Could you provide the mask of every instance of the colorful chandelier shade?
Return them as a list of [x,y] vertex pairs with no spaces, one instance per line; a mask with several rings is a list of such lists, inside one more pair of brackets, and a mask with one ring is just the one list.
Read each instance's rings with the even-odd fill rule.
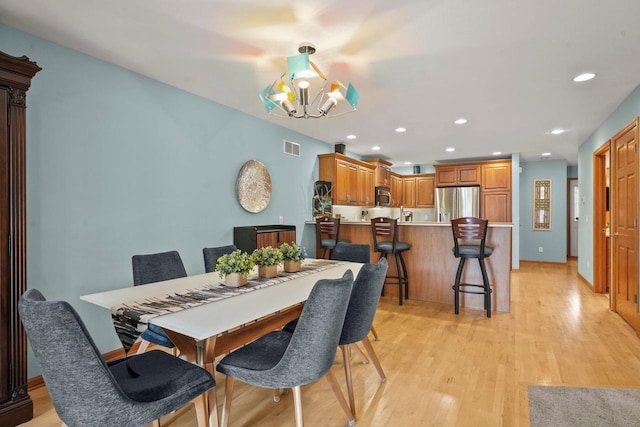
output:
[[312,118],[331,117],[355,111],[359,100],[359,93],[350,82],[347,87],[338,80],[330,81],[309,58],[316,50],[311,43],[302,43],[298,49],[301,54],[287,57],[287,70],[269,86],[265,87],[259,96],[267,112],[282,117],[307,119]]

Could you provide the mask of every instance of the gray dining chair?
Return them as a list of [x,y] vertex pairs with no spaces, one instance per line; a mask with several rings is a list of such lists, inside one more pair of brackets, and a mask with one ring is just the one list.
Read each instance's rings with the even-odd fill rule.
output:
[[331,260],[337,260],[354,262],[365,263],[369,263],[371,258],[371,246],[367,244],[361,244],[342,242],[338,242],[335,247],[331,256]]
[[348,307],[339,342],[342,354],[349,399],[352,415],[356,415],[355,403],[349,353],[351,348],[355,348],[357,343],[362,344],[374,365],[382,381],[386,382],[386,377],[372,345],[368,337],[376,311],[389,264],[385,258],[381,258],[376,265],[368,263],[362,266],[355,280],[349,301]]
[[[80,317],[71,305],[64,301],[48,301],[37,289],[30,289],[19,299],[18,310],[30,344],[42,370],[42,375],[56,412],[64,424],[70,427],[141,426],[152,422],[157,426],[159,418],[193,401],[195,405],[199,426],[206,426],[206,391],[213,389],[211,396],[215,399],[215,381],[212,375],[204,369],[162,351],[152,351],[106,364]],[[217,424],[217,407],[214,402],[211,409],[210,422]]]
[[203,248],[203,252],[205,271],[207,273],[214,272],[217,261],[222,255],[229,254],[235,251],[238,248],[234,245],[228,245],[224,246],[207,248]]
[[[335,260],[364,263],[369,263],[371,259],[371,246],[368,244],[360,244],[354,243],[340,242],[336,245],[331,258]],[[371,331],[375,340],[378,341],[379,337],[375,328],[372,324]]]
[[303,426],[303,420],[300,387],[324,376],[328,381],[351,425],[356,423],[334,375],[330,369],[334,360],[353,284],[353,273],[349,270],[339,279],[320,279],[314,286],[303,308],[296,328],[293,334],[283,330],[271,332],[243,347],[232,352],[219,361],[216,370],[226,375],[224,402],[221,423],[223,427],[227,426],[229,417],[234,383],[236,379],[255,386],[274,389],[293,388],[296,427]]
[[[167,252],[132,256],[132,266],[134,286],[144,285],[150,283],[154,283],[188,276],[178,251],[169,251]],[[140,335],[141,343],[138,349],[138,354],[143,353],[151,343],[174,349],[174,344],[164,332],[161,328],[153,324],[149,324],[147,329]]]

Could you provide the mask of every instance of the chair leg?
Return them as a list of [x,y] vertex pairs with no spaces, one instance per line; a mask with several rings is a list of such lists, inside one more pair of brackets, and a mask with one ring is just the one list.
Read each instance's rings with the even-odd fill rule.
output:
[[348,419],[348,426],[355,426],[355,416],[351,411],[341,391],[336,378],[332,371],[330,369],[325,375],[325,377],[329,383],[339,403],[346,415]]
[[374,338],[375,341],[379,341],[379,337],[376,331],[374,326],[372,324],[371,329],[371,331],[369,331],[373,334]]
[[296,427],[303,427],[303,416],[302,412],[301,391],[301,387],[296,385],[293,389],[294,405],[295,415]]
[[386,377],[383,370],[378,358],[368,337],[365,337],[361,342],[363,345],[376,369],[377,370],[382,382],[386,382]]
[[356,413],[355,408],[355,402],[353,388],[352,376],[350,367],[351,363],[350,364],[349,349],[349,345],[340,345],[343,357],[343,362],[348,393],[349,402],[350,410],[354,417]]
[[[380,252],[380,256],[378,260],[378,262],[383,258],[387,259],[387,254],[384,252]],[[383,297],[385,292],[384,289],[384,285],[383,285],[381,293],[381,294]]]
[[143,353],[146,352],[146,351],[150,344],[150,342],[146,340],[141,340],[136,354],[138,354],[138,355]]
[[327,251],[327,248],[323,248],[323,250],[321,258],[324,259]]
[[204,424],[210,427],[219,427],[219,417],[218,412],[217,399],[216,388],[214,387],[206,393],[208,401],[208,405],[209,413],[209,417],[208,424]]
[[[217,405],[213,411],[210,406],[211,413],[208,421],[206,418],[206,409],[208,396],[209,392],[205,392],[192,400],[196,412],[197,426],[200,427],[213,427],[218,425],[217,416]],[[212,423],[212,416],[215,412],[215,424]],[[215,387],[212,392],[215,393]],[[159,422],[157,426],[153,427],[159,427]]]
[[396,269],[396,273],[398,277],[398,283],[399,289],[398,287],[399,299],[399,305],[403,305],[403,277],[401,273],[402,266],[401,262],[402,258],[401,257],[400,252],[395,252],[394,257],[395,255]]
[[454,305],[455,315],[459,314],[460,296],[459,287],[462,273],[465,262],[465,258],[460,258],[460,260],[453,289],[454,291]]
[[366,364],[370,363],[369,362],[369,360],[367,357],[357,344],[350,345],[350,350],[353,350],[358,353],[361,358],[363,359],[363,363]]
[[409,299],[409,294],[408,289],[409,291],[408,282],[409,282],[406,265],[401,251],[397,254],[399,255],[400,263],[402,267],[402,271],[403,271],[402,275],[404,283],[405,291],[405,299]]
[[485,293],[485,310],[487,310],[487,317],[491,319],[491,289],[484,261],[484,259],[480,258],[477,260],[479,261],[482,274]]
[[[160,420],[158,419],[159,420],[155,420],[151,423],[152,427],[160,427]],[[63,426],[66,426],[64,423]]]
[[230,411],[232,397],[234,384],[235,383],[235,379],[229,376],[226,376],[225,387],[225,394],[223,406],[223,410],[220,425],[222,427],[226,427],[228,426]]

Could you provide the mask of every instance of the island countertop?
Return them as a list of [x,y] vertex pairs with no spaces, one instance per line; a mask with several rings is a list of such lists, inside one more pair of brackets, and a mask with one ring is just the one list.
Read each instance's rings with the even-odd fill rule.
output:
[[[449,304],[453,307],[453,285],[459,261],[452,253],[453,241],[451,222],[414,221],[412,222],[399,222],[398,239],[411,244],[411,249],[403,253],[409,280],[409,299],[414,299]],[[489,223],[487,233],[486,245],[494,249],[492,256],[484,259],[492,288],[492,307],[499,312],[510,312],[511,239],[512,223]],[[369,221],[354,221],[342,220],[339,239],[346,239],[354,243],[364,243],[374,245]],[[482,283],[480,269],[477,261],[471,260],[466,263],[462,281],[466,283]],[[461,294],[461,307],[483,309],[483,295]],[[398,286],[386,284],[385,295],[397,295]],[[389,257],[389,269],[395,274],[395,262]],[[375,263],[380,255],[372,252],[371,260]],[[307,224],[315,225],[315,221],[306,221]]]

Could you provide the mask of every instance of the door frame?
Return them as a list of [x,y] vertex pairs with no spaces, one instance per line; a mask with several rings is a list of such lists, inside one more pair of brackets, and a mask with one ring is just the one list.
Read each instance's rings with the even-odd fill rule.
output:
[[567,259],[577,259],[579,256],[571,256],[571,239],[572,235],[571,230],[571,226],[572,218],[570,214],[571,212],[571,200],[572,194],[571,190],[572,182],[579,182],[577,177],[572,178],[567,178],[567,216]]
[[[611,261],[608,260],[607,241],[606,235],[603,231],[606,225],[606,173],[607,165],[606,159],[608,155],[610,159],[611,143],[611,138],[593,153],[593,175],[594,179],[593,188],[593,260],[593,273],[594,283],[593,289],[595,293],[608,293],[607,284],[609,281],[607,275],[607,263]],[[613,293],[609,291],[610,297],[610,308],[614,307]]]

